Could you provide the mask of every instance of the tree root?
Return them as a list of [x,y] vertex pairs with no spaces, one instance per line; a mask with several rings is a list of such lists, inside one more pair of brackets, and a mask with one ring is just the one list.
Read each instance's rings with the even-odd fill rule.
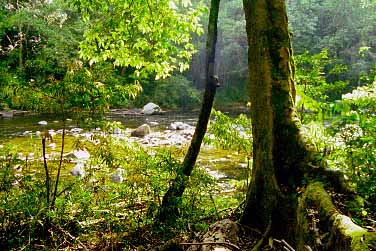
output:
[[284,245],[284,249],[288,251],[295,251],[295,249],[283,239],[281,240],[274,239],[274,241],[279,242],[277,243],[282,243]]
[[272,224],[272,221],[270,220],[266,229],[264,233],[261,238],[257,243],[252,249],[251,251],[258,251],[261,247],[263,243],[264,243],[270,232]]
[[[319,230],[321,234],[323,250],[360,251],[363,250],[368,250],[368,243],[375,237],[375,233],[370,233],[365,229],[352,222],[350,218],[340,213],[333,204],[330,195],[325,191],[323,183],[319,182],[316,182],[308,185],[299,202],[298,213],[298,225],[296,230],[297,240],[297,250],[303,250],[304,245],[317,246],[317,231]],[[307,210],[314,207],[317,211],[317,221],[314,230],[310,225],[310,221]]]

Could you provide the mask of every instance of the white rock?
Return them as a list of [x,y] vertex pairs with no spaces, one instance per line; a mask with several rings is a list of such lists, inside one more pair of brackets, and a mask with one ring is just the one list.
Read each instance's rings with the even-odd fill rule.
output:
[[152,121],[148,123],[152,126],[156,126],[160,124],[159,123],[154,121]]
[[79,149],[80,150],[75,150],[74,149],[73,154],[77,159],[82,160],[88,160],[90,158],[90,154],[87,151]]
[[171,123],[168,129],[173,130],[187,130],[192,128],[193,127],[185,123],[178,121],[176,122]]
[[18,164],[18,165],[13,166],[13,169],[16,171],[22,171],[22,166]]
[[149,102],[151,103],[146,104],[143,108],[142,112],[146,115],[160,114],[159,113],[161,112],[161,108],[157,105],[153,103]]
[[80,128],[73,128],[69,131],[72,133],[79,133],[84,129]]
[[49,123],[46,121],[39,121],[38,124],[41,125],[46,125]]
[[70,171],[70,172],[73,176],[84,177],[85,173],[83,168],[84,166],[85,165],[81,162],[78,162]]
[[114,134],[118,135],[122,133],[122,129],[117,127],[115,127],[113,133]]
[[48,135],[51,136],[52,139],[56,134],[55,130],[51,129],[48,131]]

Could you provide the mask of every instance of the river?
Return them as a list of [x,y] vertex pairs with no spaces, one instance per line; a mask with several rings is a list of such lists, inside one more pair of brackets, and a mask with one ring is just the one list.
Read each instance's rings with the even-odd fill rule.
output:
[[[57,130],[63,127],[62,117],[54,114],[28,114],[30,115],[17,116],[10,118],[0,118],[0,140],[22,135],[26,131],[37,131],[43,129],[52,129]],[[181,121],[191,125],[195,125],[198,115],[198,111],[188,112],[179,112],[173,111],[167,112],[161,115],[155,115],[145,116],[140,114],[124,115],[125,112],[121,110],[114,110],[110,113],[106,114],[105,119],[121,122],[125,128],[135,128],[143,124],[153,122],[158,123],[157,129],[160,130],[166,127],[174,121]],[[68,128],[79,127],[86,127],[85,122],[75,118],[73,115],[67,115],[66,125]],[[48,126],[42,126],[37,123],[40,121],[46,121]]]
[[[247,173],[249,163],[246,163],[244,156],[239,156],[236,152],[217,149],[211,147],[203,146],[198,161],[199,164],[206,167],[210,175],[218,179],[222,184],[224,190],[230,190],[233,188],[229,184],[233,180],[243,180]],[[34,114],[17,117],[0,119],[0,146],[10,142],[14,144],[18,144],[29,139],[28,135],[34,135],[38,131],[42,131],[53,130],[57,131],[63,127],[63,123],[61,117],[55,115],[47,114],[42,115],[38,114]],[[156,132],[165,135],[170,124],[179,121],[190,125],[193,127],[196,123],[198,116],[198,111],[182,112],[173,111],[167,112],[161,115],[152,115],[148,116],[137,114],[130,114],[121,110],[114,110],[110,113],[106,114],[105,119],[112,121],[120,121],[124,128],[131,130],[143,124],[148,124],[152,125],[152,132]],[[71,130],[74,128],[83,128],[88,127],[88,123],[74,118],[74,116],[67,116],[68,119],[65,120],[67,130]],[[95,128],[95,124],[101,120],[91,119],[91,127]],[[228,113],[235,117],[239,112],[229,111]],[[41,125],[37,123],[41,121],[46,121],[48,125]],[[176,132],[169,132],[170,134]]]

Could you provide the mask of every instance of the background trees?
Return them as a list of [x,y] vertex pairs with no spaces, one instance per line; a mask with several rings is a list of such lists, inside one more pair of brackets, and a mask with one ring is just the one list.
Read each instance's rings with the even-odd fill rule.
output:
[[[179,97],[178,90],[190,89],[184,96],[189,101],[186,105],[198,105],[196,88],[204,89],[202,70],[204,63],[205,36],[193,35],[192,41],[186,35],[173,38],[180,32],[197,31],[200,35],[203,31],[197,18],[201,10],[200,4],[189,1],[177,1],[174,18],[169,9],[170,2],[161,2],[158,8],[137,3],[123,6],[124,1],[117,1],[113,4],[91,3],[84,1],[74,1],[75,6],[66,1],[3,1],[1,5],[1,64],[1,83],[8,83],[1,89],[3,106],[21,107],[25,103],[37,105],[40,101],[22,101],[14,92],[17,81],[18,87],[30,85],[30,79],[34,80],[33,87],[50,83],[52,78],[59,81],[65,76],[68,68],[72,69],[76,60],[82,61],[83,74],[90,72],[91,76],[83,77],[94,82],[107,83],[112,97],[109,101],[113,105],[129,105],[129,93],[139,94],[142,86],[145,91],[140,98],[133,103],[138,106],[151,99],[163,103],[167,106],[176,107],[178,101],[166,102],[167,97],[157,88],[158,84],[155,78],[164,77],[171,73],[177,77],[162,81],[162,88],[168,82],[172,84],[178,82],[172,95]],[[376,52],[375,47],[375,3],[367,0],[361,2],[352,0],[330,1],[287,1],[287,5],[295,56],[301,55],[312,56],[327,50],[328,64],[320,71],[325,74],[324,80],[331,86],[339,81],[348,81],[347,87],[336,90],[337,97],[359,85],[370,83],[369,73],[374,69]],[[217,94],[219,98],[218,103],[224,104],[247,101],[245,78],[247,68],[246,51],[247,47],[245,34],[240,31],[245,30],[244,14],[240,0],[225,1],[220,11],[217,51],[218,65],[222,86]],[[169,23],[179,21],[178,29],[172,30],[165,26],[163,30],[157,30],[162,22]],[[150,10],[156,15],[163,15],[164,19],[153,23],[153,18],[147,16]],[[341,73],[332,74],[339,62],[344,66]],[[187,69],[188,63],[191,67],[186,74],[179,71]],[[202,22],[204,28],[207,18],[204,14]],[[170,56],[162,56],[165,49]],[[85,20],[81,19],[81,13],[85,13]],[[81,40],[81,54],[78,53]],[[185,13],[187,18],[179,18]],[[193,55],[192,61],[187,60]]]
[[375,28],[376,24],[376,18],[374,14],[376,9],[376,3],[368,0],[362,1],[343,0],[329,1],[325,0],[321,1],[302,1],[288,1],[287,7],[290,19],[291,28],[294,34],[293,39],[294,48],[297,55],[304,53],[307,49],[311,54],[316,54],[325,48],[327,48],[331,57],[341,59],[344,64],[348,66],[348,71],[344,77],[349,80],[354,85],[362,85],[360,77],[367,74],[375,63],[375,57],[376,47],[375,40],[376,32]]
[[43,109],[49,109],[60,102],[58,95],[53,94],[59,90],[56,85],[62,81],[66,76],[67,72],[80,65],[78,61],[78,45],[82,38],[82,23],[77,12],[66,1],[55,1],[51,2],[41,1],[2,1],[1,43],[0,52],[1,61],[0,70],[1,72],[0,79],[2,102],[4,107],[8,105],[16,108]]

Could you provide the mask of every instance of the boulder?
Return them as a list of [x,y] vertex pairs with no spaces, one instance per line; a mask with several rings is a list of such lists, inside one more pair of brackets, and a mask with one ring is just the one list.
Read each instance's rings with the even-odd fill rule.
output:
[[168,129],[173,130],[188,130],[193,128],[193,127],[185,123],[181,122],[177,121],[179,122],[174,122],[169,125]]
[[85,173],[83,168],[84,166],[83,162],[78,162],[70,171],[70,173],[74,176],[82,178],[84,177]]
[[123,176],[125,172],[125,170],[121,168],[117,168],[113,174],[111,176],[112,181],[116,183],[122,183],[124,179]]
[[150,134],[151,130],[149,125],[148,124],[144,124],[140,126],[133,131],[131,132],[131,136],[136,137],[143,137],[149,134]]
[[12,118],[14,115],[13,111],[8,112],[4,111],[3,111],[1,112],[0,113],[0,117],[5,118]]
[[158,105],[150,102],[151,103],[146,104],[143,108],[142,113],[146,115],[149,115],[160,114],[162,110]]

